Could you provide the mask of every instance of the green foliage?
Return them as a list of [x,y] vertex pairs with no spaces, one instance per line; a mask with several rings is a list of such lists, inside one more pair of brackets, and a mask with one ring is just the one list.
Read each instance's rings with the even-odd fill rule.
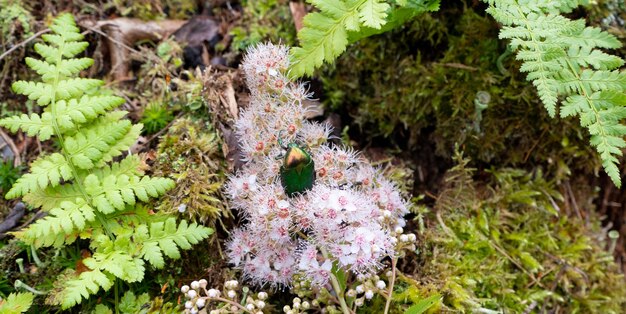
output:
[[230,48],[231,51],[243,52],[249,47],[265,41],[276,42],[280,42],[285,45],[290,46],[295,45],[296,32],[291,12],[289,10],[288,1],[282,0],[248,0],[246,1],[241,1],[243,9],[243,16],[230,31],[233,38]]
[[174,122],[158,146],[158,155],[153,168],[155,174],[172,178],[178,184],[164,196],[159,207],[160,211],[174,213],[180,212],[192,219],[201,221],[213,226],[217,220],[233,218],[222,193],[222,187],[226,179],[226,168],[222,152],[220,148],[220,140],[215,130],[207,123],[189,118],[183,118]]
[[[374,34],[386,31],[393,27],[400,25],[417,14],[438,9],[439,1],[420,0],[406,1],[395,1],[393,6],[385,1],[377,0],[342,0],[338,1],[322,0],[311,0],[310,2],[321,12],[313,12],[306,15],[303,20],[303,27],[298,33],[298,38],[300,42],[300,47],[294,47],[291,51],[293,58],[290,74],[296,77],[313,74],[314,69],[320,67],[324,62],[331,63],[344,52],[349,43]],[[385,27],[388,23],[389,27]]]
[[[0,47],[4,46],[5,49],[9,49],[5,45],[12,42],[20,38],[26,38],[32,35],[31,29],[32,17],[28,10],[23,5],[22,0],[0,0],[0,26]],[[20,32],[21,36],[16,38]],[[22,28],[19,32],[17,28]]]
[[167,124],[173,120],[173,115],[169,108],[165,105],[161,103],[154,102],[147,105],[143,113],[141,120],[141,122],[144,126],[144,130],[146,134],[152,134],[156,133],[167,126]]
[[30,307],[33,301],[34,297],[33,293],[12,293],[4,300],[0,299],[0,313],[7,314],[14,314],[25,313]]
[[15,182],[20,176],[22,171],[21,167],[15,167],[11,161],[4,161],[0,160],[0,194],[4,195],[3,194],[8,191]]
[[626,95],[623,91],[626,87],[626,74],[617,70],[625,63],[621,58],[605,53],[601,49],[618,48],[622,45],[613,35],[594,27],[585,27],[585,20],[571,20],[561,15],[560,12],[568,12],[578,5],[578,1],[520,3],[513,0],[489,0],[489,13],[504,26],[500,32],[500,38],[511,40],[511,48],[517,51],[517,59],[522,61],[521,71],[528,73],[527,79],[533,82],[542,101],[550,116],[555,117],[557,110],[557,103],[561,103],[560,110],[560,117],[579,116],[581,126],[586,127],[591,135],[590,144],[594,146],[600,155],[604,169],[618,188],[621,183],[620,172],[617,165],[626,143],[623,138],[626,133],[626,127],[619,122],[626,117]]
[[[497,39],[498,27],[489,16],[482,15],[464,3],[444,7],[436,14],[425,13],[417,17],[403,28],[359,41],[337,60],[336,66],[330,67],[321,77],[324,87],[324,104],[348,118],[353,119],[357,125],[350,128],[350,135],[364,145],[376,144],[381,140],[393,143],[412,156],[423,156],[423,149],[434,150],[437,157],[449,160],[455,143],[463,146],[466,153],[478,166],[495,164],[518,167],[541,164],[548,175],[563,178],[573,173],[583,173],[591,176],[602,168],[599,158],[586,139],[586,130],[573,120],[563,120],[559,128],[553,128],[553,121],[545,110],[535,110],[541,104],[532,85],[527,83],[524,75],[517,70],[518,64],[507,50],[505,44]],[[486,108],[477,115],[476,99],[488,94],[489,101]]]
[[[419,264],[424,263],[419,269],[418,281],[436,283],[444,296],[443,303],[448,309],[475,312],[497,311],[507,313],[560,310],[566,313],[621,313],[626,305],[626,282],[611,253],[606,251],[607,239],[593,210],[586,211],[588,222],[576,218],[574,210],[565,201],[552,182],[546,181],[540,171],[531,174],[515,169],[491,170],[493,183],[487,186],[472,181],[472,169],[467,168],[468,161],[457,156],[458,165],[447,174],[444,187],[437,200],[435,225],[426,231],[422,244]],[[576,197],[589,210],[592,196],[582,189],[586,183],[571,188],[584,193]]]
[[48,215],[15,234],[21,240],[36,247],[61,247],[73,243],[77,238],[90,239],[91,256],[81,260],[88,270],[79,272],[71,270],[62,277],[62,287],[48,298],[65,309],[80,303],[91,295],[111,288],[117,278],[129,282],[142,281],[145,271],[145,261],[158,268],[163,266],[163,255],[172,258],[180,257],[178,249],[188,249],[208,236],[213,230],[183,221],[177,226],[175,219],[160,215],[147,216],[146,211],[135,205],[137,200],[146,202],[163,194],[174,186],[174,180],[144,176],[140,160],[131,154],[119,161],[113,161],[135,143],[141,130],[141,125],[134,125],[128,120],[121,119],[126,113],[122,111],[109,111],[123,103],[122,99],[97,88],[103,81],[75,77],[79,72],[93,64],[91,59],[74,57],[88,47],[71,15],[63,14],[56,18],[50,28],[53,32],[42,36],[46,44],[36,44],[35,49],[45,60],[27,58],[26,63],[41,76],[42,82],[19,81],[13,84],[14,91],[28,97],[44,108],[42,113],[2,119],[0,124],[12,131],[22,130],[43,140],[54,136],[60,144],[60,151],[40,157],[31,164],[30,172],[18,179],[7,194],[8,198],[23,197],[31,206],[43,208]]

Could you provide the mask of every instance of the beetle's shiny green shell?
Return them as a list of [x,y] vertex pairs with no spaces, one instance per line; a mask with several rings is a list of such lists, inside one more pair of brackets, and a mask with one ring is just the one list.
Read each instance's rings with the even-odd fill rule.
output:
[[290,197],[298,193],[303,193],[312,188],[315,180],[315,169],[313,160],[309,153],[297,144],[292,143],[287,146],[287,150],[284,157],[283,164],[280,169],[281,182],[286,194]]

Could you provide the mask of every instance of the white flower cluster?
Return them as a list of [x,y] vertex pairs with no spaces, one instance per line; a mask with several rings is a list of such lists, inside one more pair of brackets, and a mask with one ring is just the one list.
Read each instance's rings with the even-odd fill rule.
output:
[[[304,85],[291,82],[286,71],[289,65],[288,48],[271,44],[261,44],[249,51],[242,65],[251,93],[251,104],[240,116],[236,124],[236,130],[240,142],[242,159],[246,162],[241,171],[229,179],[227,190],[232,206],[240,211],[248,222],[244,227],[234,231],[227,245],[227,251],[231,263],[243,270],[245,276],[255,283],[289,286],[295,273],[304,276],[317,286],[328,282],[333,265],[356,274],[370,274],[380,270],[382,258],[395,255],[399,235],[396,231],[405,225],[404,215],[408,212],[406,203],[395,186],[353,150],[330,145],[326,142],[332,129],[327,125],[304,120],[306,110],[302,103],[309,96]],[[286,194],[280,180],[281,156],[286,152],[279,144],[279,139],[286,143],[296,143],[309,152],[314,161],[316,177],[313,189],[289,198]]]
[[[183,313],[195,314],[199,312],[213,314],[238,314],[242,313],[263,314],[263,310],[266,306],[267,293],[262,291],[256,294],[256,297],[250,293],[247,287],[240,287],[239,282],[235,280],[229,280],[224,283],[224,291],[212,288],[207,289],[208,282],[204,279],[191,282],[190,285],[182,285],[181,290],[186,300],[184,304],[185,309]],[[245,301],[238,300],[245,296]],[[210,309],[210,303],[213,303],[212,309]]]

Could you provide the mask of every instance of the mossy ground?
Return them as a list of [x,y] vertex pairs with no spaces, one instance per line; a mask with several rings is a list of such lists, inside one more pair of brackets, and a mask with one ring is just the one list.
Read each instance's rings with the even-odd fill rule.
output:
[[[326,106],[326,116],[341,116],[343,136],[386,169],[409,195],[415,195],[409,228],[419,236],[418,251],[401,259],[399,267],[402,273],[395,289],[393,313],[402,313],[408,306],[436,293],[444,298],[431,312],[578,313],[623,313],[626,309],[626,282],[623,276],[626,190],[614,189],[602,173],[596,153],[588,143],[588,135],[574,119],[550,119],[505,43],[497,38],[498,26],[484,11],[484,5],[477,2],[444,3],[439,12],[423,15],[399,29],[352,44],[336,64],[322,69],[312,81],[312,89]],[[184,215],[219,228],[217,236],[170,264],[165,271],[150,273],[142,283],[120,287],[135,291],[136,296],[147,291],[153,299],[178,304],[178,286],[203,276],[216,286],[238,274],[228,269],[219,249],[234,221],[220,189],[227,172],[234,169],[223,154],[237,147],[224,138],[231,118],[218,104],[224,91],[231,87],[240,105],[246,103],[245,89],[236,68],[211,68],[213,76],[203,76],[182,66],[182,49],[172,41],[161,43],[139,43],[137,48],[163,61],[158,66],[137,55],[131,66],[135,79],[129,82],[111,82],[130,100],[131,119],[147,119],[142,113],[149,103],[157,103],[171,112],[149,116],[152,127],[138,147],[151,171],[177,179],[178,187],[149,209],[173,211],[186,204]],[[287,1],[246,1],[209,7],[196,2],[162,1],[108,1],[102,6],[82,5],[78,2],[0,0],[0,16],[11,16],[10,23],[0,21],[0,52],[21,42],[40,29],[53,14],[67,10],[81,17],[104,19],[116,16],[136,17],[145,20],[167,18],[190,18],[193,12],[207,11],[232,22],[224,32],[234,40],[221,40],[213,52],[236,64],[247,46],[266,39],[295,45],[295,30]],[[16,278],[40,290],[52,289],[50,278],[67,265],[79,265],[83,248],[80,243],[65,250],[42,250],[38,256],[46,265],[38,268],[30,250],[5,239],[0,254],[0,295],[8,295]],[[0,116],[30,109],[6,87],[17,79],[28,79],[22,59],[33,52],[29,44],[0,61]],[[589,17],[590,23],[598,23],[619,10],[619,4],[606,2],[574,14]],[[54,143],[35,143],[18,136],[14,138],[26,162],[41,152],[52,151]],[[108,67],[100,49],[103,38],[88,33],[91,49],[87,52],[99,62],[92,75],[106,76]],[[363,313],[381,313],[385,301],[379,297],[363,309]],[[113,291],[87,303],[85,310],[114,300]],[[607,237],[607,230],[622,228],[622,237],[613,245]],[[275,291],[277,304],[292,297],[288,291]],[[36,297],[36,311],[55,312]],[[20,273],[14,259],[23,257],[27,273]],[[4,216],[12,203],[0,204]],[[618,28],[611,28],[622,39],[626,37]]]

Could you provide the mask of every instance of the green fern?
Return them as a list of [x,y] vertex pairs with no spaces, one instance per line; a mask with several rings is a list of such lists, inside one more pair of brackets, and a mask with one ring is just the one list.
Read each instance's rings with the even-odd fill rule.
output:
[[291,75],[295,77],[313,74],[314,69],[321,66],[324,62],[331,63],[344,52],[348,44],[362,38],[386,31],[401,24],[420,13],[438,9],[439,0],[412,0],[395,1],[393,6],[383,0],[310,0],[308,1],[321,11],[307,14],[303,21],[303,27],[298,34],[301,47],[294,47],[291,51],[293,61],[290,70]]
[[4,300],[0,299],[0,313],[9,314],[17,314],[26,312],[32,304],[34,297],[33,293],[12,293]]
[[626,143],[623,138],[626,133],[626,127],[619,122],[626,117],[626,75],[617,69],[625,63],[621,58],[605,53],[599,49],[620,48],[621,44],[614,36],[597,28],[585,26],[584,20],[571,20],[561,15],[584,3],[577,1],[535,1],[524,2],[513,0],[486,0],[489,4],[488,12],[498,21],[504,25],[500,33],[500,38],[511,40],[510,46],[517,51],[517,59],[522,61],[521,71],[528,72],[527,79],[533,82],[544,105],[550,115],[554,118],[560,102],[560,117],[578,116],[582,126],[587,128],[591,136],[590,142],[596,149],[600,155],[603,167],[616,186],[621,186],[621,176],[617,165]]
[[125,101],[98,88],[104,84],[99,80],[74,77],[94,63],[91,59],[74,57],[87,47],[71,15],[65,14],[55,19],[50,27],[53,33],[41,36],[47,44],[35,44],[35,50],[44,60],[26,58],[26,64],[41,76],[41,82],[18,81],[13,84],[13,91],[26,96],[44,108],[42,113],[10,117],[0,120],[0,125],[14,132],[20,130],[43,141],[56,136],[62,151],[40,157],[31,164],[30,172],[18,179],[5,197],[10,198],[21,197],[33,207],[41,207],[48,215],[15,234],[21,240],[36,247],[64,247],[79,238],[89,239],[92,256],[82,261],[89,270],[72,276],[63,282],[62,289],[50,298],[65,309],[80,303],[91,295],[110,288],[117,278],[129,282],[142,281],[145,271],[145,261],[156,267],[164,267],[163,255],[172,258],[180,258],[179,249],[187,249],[209,236],[211,229],[184,221],[177,225],[175,219],[160,215],[148,215],[141,209],[135,208],[137,201],[145,202],[162,195],[174,186],[174,181],[166,178],[153,178],[143,175],[139,158],[129,155],[117,163],[112,160],[122,155],[136,142],[142,127],[124,119],[125,111],[111,111]]

